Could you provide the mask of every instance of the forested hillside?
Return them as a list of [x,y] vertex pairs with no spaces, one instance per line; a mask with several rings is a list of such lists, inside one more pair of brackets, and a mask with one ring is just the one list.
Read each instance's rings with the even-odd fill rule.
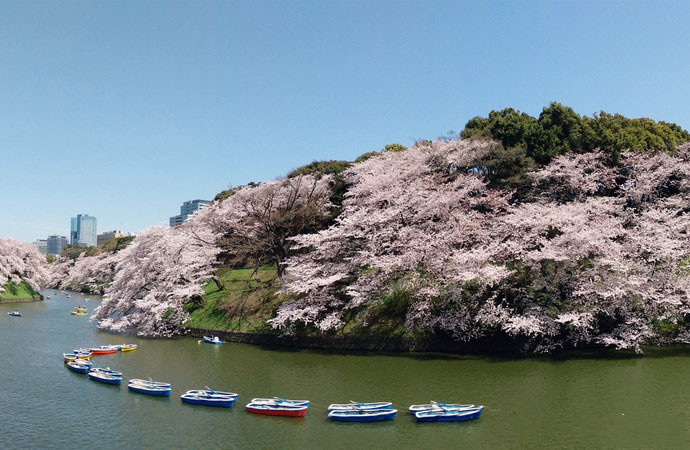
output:
[[490,339],[527,352],[547,352],[586,344],[636,348],[645,343],[689,342],[690,235],[690,134],[674,124],[601,113],[588,118],[554,102],[536,118],[509,108],[470,120],[459,136],[419,141],[407,148],[397,143],[348,161],[315,161],[278,180],[233,188],[219,194],[211,205],[177,228],[155,227],[142,231],[126,249],[86,262],[77,261],[64,276],[72,280],[105,280],[105,299],[95,316],[101,326],[113,330],[134,329],[144,335],[171,335],[187,324],[242,331],[317,336],[397,337],[431,338],[472,344]]

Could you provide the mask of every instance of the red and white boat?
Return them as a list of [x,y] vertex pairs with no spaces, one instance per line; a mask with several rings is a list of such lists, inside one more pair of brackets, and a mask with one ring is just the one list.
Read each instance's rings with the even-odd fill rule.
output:
[[276,404],[258,403],[250,402],[246,407],[247,412],[259,414],[278,416],[297,417],[303,417],[307,414],[308,406],[306,405],[286,405],[284,404],[280,405]]
[[118,351],[118,347],[116,346],[109,345],[105,346],[102,346],[90,349],[93,355],[97,355],[108,354],[117,353]]

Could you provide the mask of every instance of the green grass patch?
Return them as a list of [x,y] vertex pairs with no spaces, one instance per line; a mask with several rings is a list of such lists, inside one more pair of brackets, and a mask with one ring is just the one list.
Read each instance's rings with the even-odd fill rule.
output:
[[223,267],[218,269],[216,274],[224,289],[219,288],[215,282],[211,281],[204,288],[205,292],[200,301],[189,300],[184,306],[185,310],[190,313],[189,319],[185,322],[185,326],[194,328],[248,332],[268,331],[266,321],[274,316],[276,310],[289,296],[276,293],[281,287],[276,268],[268,265],[257,268],[232,269]]
[[21,283],[17,284],[10,282],[6,283],[3,287],[4,291],[0,292],[0,300],[15,300],[36,299],[40,299],[40,294],[33,290],[33,288],[26,282],[22,281]]

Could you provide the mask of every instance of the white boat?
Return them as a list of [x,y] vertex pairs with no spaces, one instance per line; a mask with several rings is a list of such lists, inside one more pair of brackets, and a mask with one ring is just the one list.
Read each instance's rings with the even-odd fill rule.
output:
[[409,412],[412,414],[422,411],[432,411],[453,410],[467,410],[475,408],[475,405],[469,404],[449,404],[438,402],[433,401],[429,404],[425,404],[411,405],[409,408]]
[[345,404],[332,404],[328,407],[328,411],[338,410],[343,411],[360,411],[373,410],[388,409],[392,409],[392,402],[357,402],[353,401]]

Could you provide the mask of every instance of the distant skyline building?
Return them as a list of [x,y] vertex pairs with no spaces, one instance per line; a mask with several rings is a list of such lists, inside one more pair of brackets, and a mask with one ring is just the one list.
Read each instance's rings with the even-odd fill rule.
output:
[[175,216],[170,217],[169,223],[171,227],[179,225],[186,221],[188,217],[198,210],[202,209],[212,201],[206,200],[197,199],[195,200],[185,201],[180,208],[180,214]]
[[52,235],[47,238],[47,253],[52,254],[60,254],[62,250],[68,243],[67,237],[58,235]]
[[39,252],[43,254],[47,254],[48,253],[47,240],[43,239],[39,239],[32,243],[37,248]]
[[97,245],[102,245],[108,241],[115,238],[128,236],[128,234],[121,232],[123,231],[118,230],[114,230],[112,231],[108,231],[97,235]]
[[87,214],[79,214],[71,219],[70,240],[70,244],[85,246],[93,246],[97,245],[97,219],[94,217]]

